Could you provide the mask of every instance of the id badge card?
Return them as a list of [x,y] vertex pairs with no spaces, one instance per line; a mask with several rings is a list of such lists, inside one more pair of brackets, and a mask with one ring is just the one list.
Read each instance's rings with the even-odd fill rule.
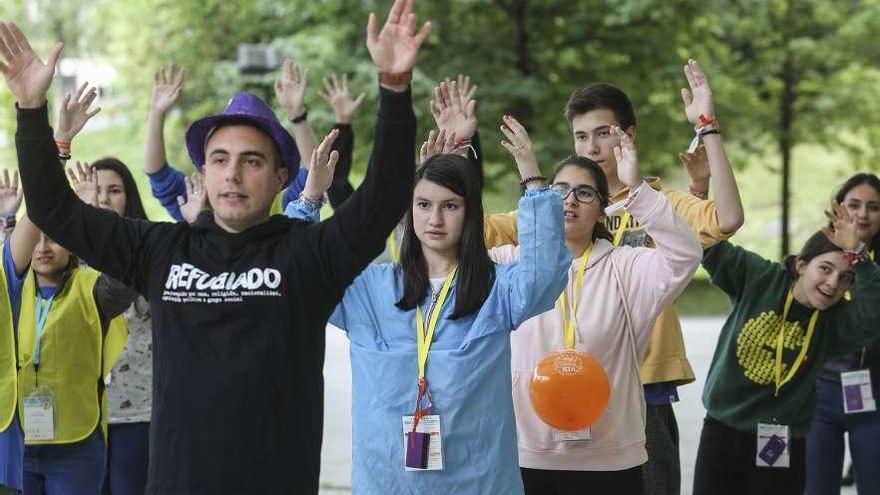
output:
[[757,444],[756,467],[790,468],[789,449],[789,429],[787,425],[765,424],[759,423],[757,430]]
[[859,370],[857,371],[847,372],[841,373],[841,382],[843,397],[844,413],[850,414],[876,411],[876,403],[873,394],[870,370]]
[[558,442],[577,441],[587,441],[591,440],[591,427],[587,427],[583,429],[575,431],[570,431],[554,430],[553,435],[554,441]]
[[22,424],[26,441],[50,441],[54,439],[54,397],[47,391],[38,391],[24,398],[23,404],[24,408],[24,419]]
[[428,415],[421,418],[415,432],[412,432],[414,416],[403,416],[403,436],[405,459],[405,471],[426,471],[443,469],[442,442],[439,415]]

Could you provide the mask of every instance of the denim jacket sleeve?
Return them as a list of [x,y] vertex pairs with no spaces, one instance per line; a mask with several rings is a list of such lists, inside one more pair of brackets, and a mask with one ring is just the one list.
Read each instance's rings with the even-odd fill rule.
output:
[[564,229],[561,197],[547,188],[536,190],[527,190],[519,202],[517,223],[518,227],[519,262],[497,268],[498,282],[507,300],[507,318],[513,329],[529,318],[553,308],[555,303],[568,281],[568,271],[572,258],[564,240]]
[[303,201],[298,197],[287,204],[284,211],[284,215],[292,219],[302,220],[313,224],[320,222],[320,207],[316,207]]

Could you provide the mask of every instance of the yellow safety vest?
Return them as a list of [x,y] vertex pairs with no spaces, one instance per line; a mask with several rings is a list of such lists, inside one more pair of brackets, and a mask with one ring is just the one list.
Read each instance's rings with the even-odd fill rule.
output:
[[103,334],[98,310],[94,295],[94,288],[100,273],[89,268],[75,268],[62,289],[54,298],[48,314],[41,342],[41,356],[38,373],[33,363],[33,355],[36,332],[36,290],[35,275],[31,269],[24,283],[18,329],[19,337],[18,351],[20,367],[18,377],[18,398],[20,417],[24,422],[23,398],[37,391],[38,387],[48,387],[54,399],[54,439],[46,441],[27,441],[27,444],[62,444],[78,442],[89,436],[100,423],[106,438],[106,405],[103,391],[103,379],[112,368],[122,351],[127,337],[127,328],[121,316],[112,320],[106,335]]
[[9,426],[14,416],[17,400],[17,371],[15,341],[11,303],[6,282],[6,275],[1,262],[0,264],[0,431],[5,431]]

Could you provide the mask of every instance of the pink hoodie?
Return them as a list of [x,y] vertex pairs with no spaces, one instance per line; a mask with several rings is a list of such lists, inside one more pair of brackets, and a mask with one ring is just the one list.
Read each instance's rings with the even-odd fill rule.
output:
[[[554,430],[537,416],[530,403],[529,384],[534,367],[547,353],[565,348],[560,306],[528,320],[511,334],[513,391],[517,425],[520,466],[534,469],[588,471],[618,471],[638,466],[648,461],[645,446],[645,405],[639,369],[649,342],[653,323],[660,311],[684,290],[701,260],[702,250],[687,224],[676,214],[665,196],[649,187],[642,187],[628,209],[654,240],[657,249],[622,247],[614,248],[610,242],[600,239],[595,242],[584,276],[576,318],[576,349],[590,354],[601,363],[612,385],[608,411],[591,427],[592,440],[554,441]],[[510,245],[491,250],[492,258],[501,263],[513,260],[517,253]],[[572,294],[579,258],[573,260],[569,274],[569,293]]]

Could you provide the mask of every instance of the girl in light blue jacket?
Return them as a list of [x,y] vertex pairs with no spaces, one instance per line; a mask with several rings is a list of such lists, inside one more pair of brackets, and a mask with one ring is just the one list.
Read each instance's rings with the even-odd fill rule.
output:
[[483,212],[478,174],[464,157],[456,155],[435,155],[416,171],[413,204],[404,221],[405,230],[399,264],[370,265],[348,289],[329,322],[346,331],[350,341],[352,376],[353,493],[362,494],[450,493],[461,494],[517,494],[523,492],[517,457],[516,428],[511,391],[509,333],[530,317],[551,309],[566,284],[571,255],[565,246],[561,197],[544,186],[525,130],[513,118],[505,117],[505,147],[515,156],[525,190],[518,207],[519,262],[496,266],[489,258],[483,236]]

